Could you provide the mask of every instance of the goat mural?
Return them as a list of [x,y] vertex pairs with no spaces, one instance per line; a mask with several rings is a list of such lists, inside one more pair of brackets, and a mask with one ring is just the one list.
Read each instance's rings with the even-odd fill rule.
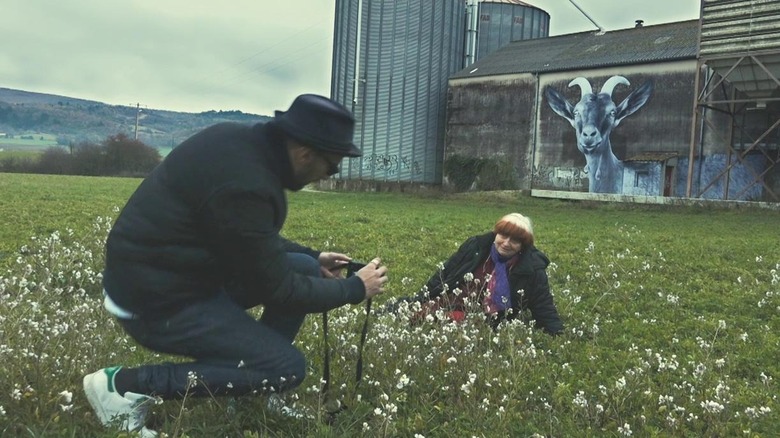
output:
[[580,86],[581,98],[574,106],[561,94],[550,86],[546,87],[545,94],[549,105],[554,112],[567,120],[575,129],[578,150],[585,156],[587,174],[589,182],[589,193],[622,193],[624,164],[613,154],[610,138],[611,131],[625,118],[634,113],[647,103],[653,90],[653,84],[650,80],[632,92],[618,105],[613,102],[612,93],[615,87],[620,84],[630,86],[629,80],[621,76],[612,76],[606,81],[598,94],[593,93],[591,85],[585,77],[576,77],[567,86]]

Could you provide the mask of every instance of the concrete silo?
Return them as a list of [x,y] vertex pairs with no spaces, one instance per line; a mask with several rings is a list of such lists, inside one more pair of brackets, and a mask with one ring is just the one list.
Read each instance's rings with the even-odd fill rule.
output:
[[[335,179],[440,184],[442,179],[446,103],[448,77],[473,62],[466,54],[471,33],[477,36],[470,44],[484,44],[487,51],[519,38],[547,36],[549,16],[543,11],[518,1],[479,2],[472,0],[336,0],[332,68],[331,97],[351,109],[356,119],[355,143],[363,150],[363,157],[344,160]],[[490,17],[490,25],[485,25],[484,42],[479,32],[466,32],[480,14]]]

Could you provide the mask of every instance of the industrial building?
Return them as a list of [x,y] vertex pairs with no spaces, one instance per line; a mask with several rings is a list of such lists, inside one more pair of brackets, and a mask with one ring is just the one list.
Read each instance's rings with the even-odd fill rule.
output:
[[471,0],[415,0],[395,1],[373,0],[336,0],[331,96],[352,110],[358,125],[354,141],[365,152],[362,158],[345,160],[336,179],[406,182],[433,184],[441,184],[446,110],[447,79],[469,64],[507,44],[522,39],[546,37],[549,33],[549,14],[518,0],[483,1]]
[[337,0],[332,96],[352,109],[358,123],[356,142],[366,155],[345,162],[335,180],[346,184],[394,182],[440,186],[449,190],[526,190],[534,196],[583,199],[605,199],[630,202],[663,202],[686,198],[780,203],[780,0],[702,0],[700,19],[652,26],[636,25],[627,29],[548,36],[550,16],[544,11],[522,1],[405,1]]

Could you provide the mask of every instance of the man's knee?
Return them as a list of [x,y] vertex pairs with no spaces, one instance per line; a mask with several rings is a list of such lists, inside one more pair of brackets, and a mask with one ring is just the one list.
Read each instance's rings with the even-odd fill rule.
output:
[[305,378],[306,368],[306,362],[305,357],[299,350],[291,347],[284,355],[280,356],[270,370],[262,365],[258,370],[258,377],[271,375],[278,376],[269,381],[264,378],[262,382],[259,382],[265,390],[272,389],[275,391],[285,391],[299,386]]
[[290,381],[288,387],[294,388],[300,385],[305,378],[306,368],[306,362],[305,357],[300,351],[296,350],[294,356],[291,361],[290,370]]

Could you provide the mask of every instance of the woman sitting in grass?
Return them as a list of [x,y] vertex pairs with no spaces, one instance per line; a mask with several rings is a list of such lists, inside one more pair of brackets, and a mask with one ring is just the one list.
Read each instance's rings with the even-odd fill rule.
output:
[[[419,323],[427,319],[437,319],[437,315],[446,317],[453,321],[462,321],[468,312],[476,309],[478,304],[491,326],[496,329],[500,322],[517,318],[528,308],[537,327],[550,334],[559,334],[564,329],[551,295],[546,270],[549,263],[548,257],[534,246],[534,236],[530,219],[518,213],[504,215],[495,225],[493,231],[468,238],[460,247],[428,281],[417,296],[401,300],[421,304],[411,317],[412,323]],[[411,304],[410,309],[417,309],[417,305]]]

